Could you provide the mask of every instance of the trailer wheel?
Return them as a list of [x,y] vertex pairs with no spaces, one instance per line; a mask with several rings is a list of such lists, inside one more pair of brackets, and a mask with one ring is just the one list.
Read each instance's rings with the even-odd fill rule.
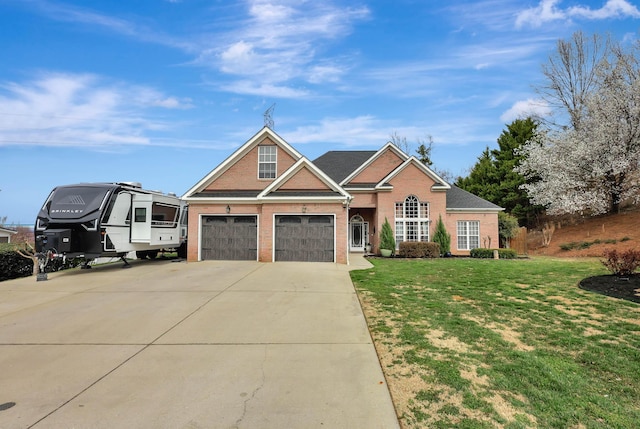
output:
[[150,259],[156,259],[157,256],[159,252],[159,250],[157,249],[153,250],[151,250],[147,251],[147,257]]
[[177,256],[180,258],[186,259],[187,255],[187,244],[188,243],[184,242],[178,247],[177,252]]
[[146,259],[148,256],[148,251],[136,251],[136,257],[139,259]]

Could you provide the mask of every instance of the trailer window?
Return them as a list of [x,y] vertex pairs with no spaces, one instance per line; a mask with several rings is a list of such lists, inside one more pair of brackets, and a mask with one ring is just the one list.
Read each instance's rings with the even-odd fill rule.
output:
[[178,210],[178,207],[154,202],[152,206],[152,225],[159,226],[165,226],[174,227],[176,226],[176,222]]
[[135,207],[135,214],[134,221],[137,222],[146,222],[146,208]]

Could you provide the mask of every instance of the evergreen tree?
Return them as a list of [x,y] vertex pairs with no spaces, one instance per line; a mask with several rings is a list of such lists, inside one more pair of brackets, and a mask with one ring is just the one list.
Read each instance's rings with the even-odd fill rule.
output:
[[528,193],[521,186],[528,182],[523,175],[514,170],[523,160],[520,150],[526,143],[535,139],[537,135],[538,122],[530,117],[526,119],[517,119],[507,126],[497,140],[498,148],[493,150],[486,149],[472,169],[468,177],[458,179],[457,186],[502,207],[517,218],[520,224],[527,225],[534,223],[537,215],[542,211],[542,207],[531,204]]
[[492,158],[489,148],[487,146],[481,155],[467,177],[463,178],[459,177],[456,182],[457,186],[475,195],[497,204],[497,194],[496,189],[498,185],[496,179],[497,175],[497,171]]
[[440,254],[445,256],[450,254],[451,239],[451,235],[448,233],[440,215],[438,220],[436,226],[432,241],[439,244],[440,248]]
[[421,163],[430,168],[432,168],[433,164],[431,157],[432,150],[433,146],[433,138],[430,136],[428,136],[427,141],[418,140],[419,145],[415,151],[418,159]]
[[385,221],[382,226],[380,234],[380,249],[387,249],[393,252],[395,251],[395,240],[392,228],[387,218],[385,216]]

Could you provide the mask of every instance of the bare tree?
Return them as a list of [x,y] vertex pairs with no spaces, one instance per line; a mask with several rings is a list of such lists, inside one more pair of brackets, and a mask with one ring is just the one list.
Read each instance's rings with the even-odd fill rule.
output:
[[[416,142],[418,146],[415,152],[418,160],[444,180],[450,183],[455,182],[455,175],[449,170],[445,170],[434,167],[431,156],[433,147],[433,137],[427,134],[425,138],[417,138]],[[390,136],[390,141],[406,154],[410,156],[411,147],[412,145],[408,142],[407,138],[398,134],[395,130]]]
[[33,268],[32,275],[37,276],[40,268],[45,268],[41,265],[43,260],[41,260],[33,247],[27,243],[25,243],[25,249],[16,249],[15,251],[21,256],[28,259],[31,259],[33,263]]
[[[588,96],[598,87],[598,78],[597,73],[598,65],[606,58],[610,51],[609,39],[604,40],[600,35],[595,34],[590,37],[578,30],[569,40],[559,40],[555,52],[550,55],[547,63],[542,66],[542,72],[546,78],[546,82],[537,88],[537,91],[548,104],[554,109],[556,114],[568,114],[569,124],[573,129],[579,129],[585,113],[585,106]],[[554,118],[550,125],[557,126],[564,126]]]
[[401,136],[396,132],[398,131],[393,131],[391,135],[390,136],[390,142],[394,144],[396,146],[406,154],[409,155],[410,147],[406,137],[405,136]]

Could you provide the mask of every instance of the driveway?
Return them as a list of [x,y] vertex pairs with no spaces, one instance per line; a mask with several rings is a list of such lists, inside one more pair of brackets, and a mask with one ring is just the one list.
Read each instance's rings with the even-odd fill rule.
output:
[[127,270],[119,264],[51,274],[48,281],[37,283],[33,277],[0,282],[0,427],[5,428],[312,428],[399,428],[389,393],[346,266],[327,263],[180,262],[158,261],[137,261]]

